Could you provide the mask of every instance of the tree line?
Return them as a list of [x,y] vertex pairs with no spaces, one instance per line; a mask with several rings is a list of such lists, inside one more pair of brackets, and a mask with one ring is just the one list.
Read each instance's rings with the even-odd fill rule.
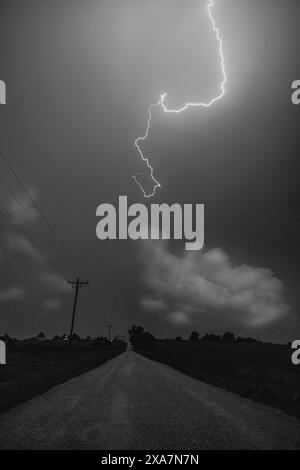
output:
[[[154,348],[156,341],[184,341],[183,336],[178,336],[174,338],[167,338],[163,340],[159,340],[152,334],[147,331],[141,326],[134,325],[128,330],[129,336],[129,341],[131,342],[133,349],[138,350],[149,350]],[[211,333],[203,335],[200,339],[200,334],[196,331],[192,331],[192,332],[187,340],[191,342],[206,341],[218,343],[225,343],[229,344],[238,343],[260,343],[261,341],[251,337],[241,338],[243,337],[236,337],[232,332],[228,331],[221,335]]]

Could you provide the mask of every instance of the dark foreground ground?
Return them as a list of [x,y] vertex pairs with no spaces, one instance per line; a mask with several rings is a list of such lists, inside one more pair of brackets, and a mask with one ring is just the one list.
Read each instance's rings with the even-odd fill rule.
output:
[[0,367],[0,412],[4,411],[19,403],[20,403],[55,386],[98,366],[121,353],[126,349],[126,343],[113,345],[102,349],[93,347],[83,343],[75,344],[71,346],[67,343],[57,345],[45,342],[41,344],[22,346],[18,345],[8,348],[7,357],[7,365]]
[[146,357],[169,365],[193,377],[234,392],[246,397],[282,410],[291,415],[300,417],[300,368],[291,364],[291,349],[287,346],[268,344],[223,344],[201,341],[196,342],[182,341],[157,341],[154,350],[150,352],[142,352]]
[[134,450],[138,449],[151,450],[254,449],[300,449],[300,420],[287,415],[282,412],[192,378],[168,366],[148,359],[131,351],[127,351],[99,367],[54,388],[24,403],[1,415],[0,424],[0,449],[57,449]]

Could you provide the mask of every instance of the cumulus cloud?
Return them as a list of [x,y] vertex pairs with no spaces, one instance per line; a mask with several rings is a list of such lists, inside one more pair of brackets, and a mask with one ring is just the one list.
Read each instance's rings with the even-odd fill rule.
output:
[[45,310],[56,310],[61,307],[62,304],[60,300],[49,298],[44,301],[44,305]]
[[153,311],[160,311],[164,309],[165,307],[163,301],[157,299],[149,298],[143,298],[141,302],[142,307],[146,310]]
[[255,267],[244,264],[237,266],[233,266],[227,254],[220,247],[202,252],[185,252],[181,257],[170,252],[166,243],[161,241],[155,241],[147,244],[143,243],[142,257],[144,264],[144,279],[147,289],[151,290],[153,299],[157,302],[162,302],[173,314],[168,313],[175,322],[180,323],[187,321],[195,315],[211,314],[224,316],[229,313],[239,323],[251,326],[261,326],[272,322],[287,313],[288,307],[283,298],[283,283],[275,277],[270,269]]
[[24,295],[24,289],[19,287],[14,287],[14,286],[1,291],[0,292],[0,302],[4,302],[17,300],[23,297]]
[[40,277],[41,281],[49,287],[55,288],[56,289],[62,292],[69,291],[70,291],[70,287],[69,285],[63,277],[53,272],[43,272]]
[[186,324],[190,321],[188,316],[187,313],[186,313],[182,311],[176,311],[168,314],[169,319],[174,323],[179,325],[182,324]]
[[[30,237],[37,242],[36,235],[36,230],[33,231],[33,225],[25,214],[24,207],[34,221],[39,222],[39,214],[31,200],[25,195],[18,195],[21,205],[16,200],[9,198],[4,201],[4,206],[10,217],[19,229],[24,231],[28,238],[13,229],[5,220],[1,221],[0,240],[2,248],[0,252],[1,269],[4,274],[8,285],[11,284],[20,286],[0,291],[0,301],[10,301],[17,300],[24,296],[25,291],[29,293],[25,300],[29,303],[42,302],[42,307],[46,310],[53,310],[59,307],[61,303],[59,300],[54,300],[54,296],[63,296],[64,292],[71,291],[70,287],[63,278],[51,267],[56,265],[56,260],[52,262],[51,253],[49,253],[42,247],[37,247],[31,242]],[[37,191],[31,190],[33,200],[37,200]]]
[[17,234],[18,235],[12,235],[7,239],[6,243],[8,247],[12,249],[15,253],[18,253],[26,256],[36,261],[40,262],[44,261],[44,256],[30,241],[26,239],[22,236]]
[[[35,221],[39,218],[39,214],[37,210],[34,206],[31,200],[28,196],[24,195],[25,196],[18,196],[18,200],[12,199],[9,202],[7,209],[15,223],[22,225],[26,223],[31,223],[30,219]],[[37,199],[36,198],[36,190],[31,190],[33,200]]]

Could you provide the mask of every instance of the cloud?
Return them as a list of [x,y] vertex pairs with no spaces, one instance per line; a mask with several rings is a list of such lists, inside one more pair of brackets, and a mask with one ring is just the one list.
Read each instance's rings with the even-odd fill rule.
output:
[[160,300],[149,298],[143,298],[141,302],[142,307],[146,310],[153,311],[160,311],[164,309],[164,303]]
[[[7,209],[14,222],[20,225],[24,225],[26,223],[32,223],[31,219],[32,220],[37,221],[39,214],[37,210],[28,196],[18,196],[18,200],[12,199],[9,202]],[[36,191],[32,190],[32,195],[33,201],[36,197]]]
[[171,312],[168,316],[171,321],[176,324],[186,324],[190,322],[188,315],[184,312],[180,311],[174,311],[176,312]]
[[62,305],[61,301],[60,301],[56,299],[52,299],[50,298],[45,300],[43,305],[46,311],[47,310],[57,310]]
[[228,255],[220,248],[216,248],[202,252],[185,252],[181,257],[169,252],[167,243],[160,241],[153,242],[143,243],[142,259],[144,264],[144,281],[147,288],[151,290],[153,299],[157,302],[162,302],[173,314],[169,314],[171,319],[176,322],[184,322],[196,315],[229,315],[238,323],[250,326],[261,326],[272,322],[288,312],[288,307],[282,296],[283,288],[282,282],[274,276],[270,269],[255,267],[244,264],[233,267]]
[[[19,284],[31,295],[26,295],[26,302],[35,302],[38,294],[38,301],[45,310],[53,310],[62,305],[58,298],[56,301],[53,297],[58,297],[71,290],[65,279],[54,271],[52,267],[50,255],[41,246],[41,249],[20,233],[15,231],[9,226],[6,223],[0,233],[0,239],[3,250],[0,249],[1,268],[4,273],[8,283]],[[5,208],[17,226],[36,241],[36,231],[32,232],[32,223],[24,213],[24,209],[13,199],[8,199],[5,201]],[[13,287],[2,292],[0,290],[0,301],[17,300],[25,294],[22,289]],[[39,212],[34,208],[30,198],[21,195],[18,197],[26,209],[30,214],[32,219],[39,222]],[[37,192],[34,189],[32,199],[35,200]]]
[[45,258],[44,257],[44,256],[30,241],[19,235],[12,235],[7,239],[6,243],[10,249],[11,248],[15,253],[18,253],[27,256],[27,257],[39,262],[43,262]]
[[24,289],[17,287],[11,287],[4,290],[0,291],[0,302],[14,301],[15,300],[22,298],[24,295]]
[[46,272],[42,274],[40,278],[43,283],[58,290],[63,292],[68,291],[70,291],[70,286],[63,277],[59,275],[52,272]]

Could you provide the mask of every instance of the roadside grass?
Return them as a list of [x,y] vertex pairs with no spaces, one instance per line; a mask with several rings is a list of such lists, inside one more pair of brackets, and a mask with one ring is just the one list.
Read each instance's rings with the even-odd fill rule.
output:
[[140,352],[150,359],[164,363],[197,379],[239,394],[243,396],[282,410],[286,413],[300,418],[300,367],[294,366],[291,362],[291,349],[287,346],[272,344],[242,344],[238,343],[226,344],[201,341],[196,342],[182,341],[157,341],[153,351],[146,351]]
[[14,406],[48,390],[53,387],[83,373],[101,365],[110,359],[122,353],[126,348],[126,343],[119,344],[104,348],[96,348],[92,346],[84,344],[53,344],[45,342],[41,344],[21,346],[22,345],[16,345],[8,347],[7,356],[7,364],[0,366],[0,412],[6,411]]

